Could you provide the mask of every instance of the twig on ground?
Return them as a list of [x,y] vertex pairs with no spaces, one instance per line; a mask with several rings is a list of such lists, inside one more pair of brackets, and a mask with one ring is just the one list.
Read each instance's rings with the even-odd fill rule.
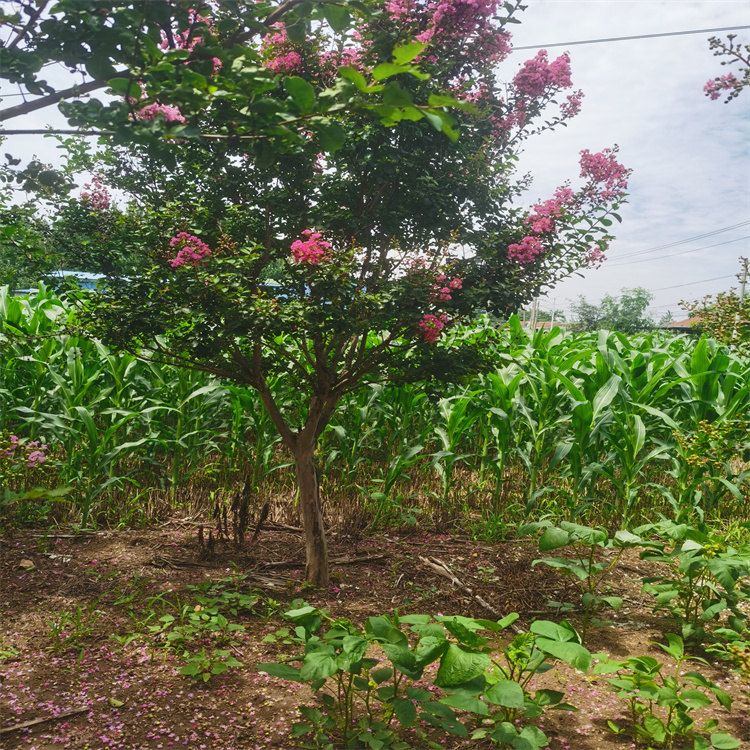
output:
[[[450,580],[453,586],[460,588],[469,595],[485,609],[499,619],[503,616],[498,612],[487,602],[470,587],[465,585],[445,562],[436,557],[432,556],[429,559],[420,555],[419,558],[424,564],[440,575]],[[517,633],[522,632],[521,628],[512,623],[511,628]]]
[[79,714],[90,711],[90,707],[87,706],[62,712],[56,716],[52,715],[31,720],[8,727],[0,728],[0,735],[23,729],[43,723],[60,719]]

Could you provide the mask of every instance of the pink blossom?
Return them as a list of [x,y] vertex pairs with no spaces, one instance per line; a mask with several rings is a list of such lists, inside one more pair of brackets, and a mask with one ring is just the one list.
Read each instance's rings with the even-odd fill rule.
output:
[[706,83],[703,89],[706,94],[710,99],[715,100],[719,99],[722,91],[730,91],[736,89],[739,85],[739,80],[731,73],[721,77],[710,80]]
[[149,121],[153,120],[161,114],[166,122],[176,122],[185,123],[186,121],[184,117],[176,106],[170,105],[165,105],[155,102],[139,109],[135,114],[135,118],[144,121]]
[[549,64],[546,50],[540,50],[534,58],[525,62],[513,80],[516,89],[521,96],[532,99],[541,97],[551,88],[568,88],[572,86],[569,56],[565,53]]
[[[27,458],[27,463],[28,467],[33,468],[40,464],[44,463],[47,458],[43,450],[35,450],[30,453]],[[46,449],[46,445],[42,447]]]
[[206,265],[208,257],[212,254],[210,249],[207,244],[198,238],[185,232],[181,232],[170,240],[170,247],[179,249],[175,258],[171,261],[170,265],[175,268],[185,265],[195,266],[200,265]]
[[106,186],[102,184],[102,179],[101,175],[95,175],[90,183],[84,184],[84,192],[81,193],[81,200],[90,205],[93,209],[100,210],[107,210],[110,206],[110,197]]
[[306,240],[296,240],[291,246],[293,257],[296,263],[306,263],[310,265],[317,265],[322,262],[330,262],[330,256],[331,244],[321,239],[322,237],[321,233],[306,229],[302,233]]
[[426,314],[417,326],[422,333],[423,338],[426,343],[434,343],[439,337],[440,333],[443,329],[448,321],[447,316],[443,313],[438,315]]
[[581,177],[587,178],[590,182],[585,190],[590,194],[598,196],[601,200],[616,200],[622,197],[627,187],[631,171],[616,161],[617,146],[611,149],[604,149],[601,153],[592,154],[586,149],[580,152]]
[[508,245],[508,258],[522,264],[526,264],[532,262],[536,257],[544,252],[544,248],[539,238],[531,236],[526,236],[520,243]]
[[599,267],[606,259],[604,252],[601,248],[597,247],[591,249],[588,254],[585,260],[585,264],[589,267]]
[[294,73],[299,72],[302,66],[302,59],[298,52],[291,50],[284,54],[267,61],[266,66],[275,73],[290,75]]
[[566,118],[571,118],[575,116],[580,112],[582,100],[585,94],[581,90],[567,96],[566,101],[561,104],[560,109],[562,116]]

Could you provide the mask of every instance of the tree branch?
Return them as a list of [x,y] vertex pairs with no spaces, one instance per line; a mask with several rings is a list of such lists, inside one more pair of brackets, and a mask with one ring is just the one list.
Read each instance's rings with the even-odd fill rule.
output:
[[[57,103],[64,99],[80,97],[94,90],[106,87],[108,82],[100,81],[92,81],[85,83],[76,85],[67,89],[50,94],[41,98],[12,107],[0,111],[0,121],[5,121],[18,116],[24,115]],[[39,134],[36,132],[32,131],[28,131],[28,134]],[[75,133],[78,131],[64,131]]]

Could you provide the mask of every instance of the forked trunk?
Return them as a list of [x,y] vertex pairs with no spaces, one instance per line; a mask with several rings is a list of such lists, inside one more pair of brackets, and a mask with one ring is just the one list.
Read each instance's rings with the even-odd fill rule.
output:
[[306,549],[306,581],[320,588],[328,586],[329,580],[327,547],[314,458],[315,445],[298,444],[294,452],[294,458],[298,484],[301,517]]

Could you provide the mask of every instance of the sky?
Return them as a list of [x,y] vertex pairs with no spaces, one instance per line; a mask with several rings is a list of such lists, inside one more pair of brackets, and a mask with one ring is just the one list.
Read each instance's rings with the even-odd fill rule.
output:
[[[570,305],[581,295],[594,304],[605,295],[619,295],[622,289],[642,287],[654,293],[651,313],[657,320],[670,311],[675,321],[686,317],[678,302],[698,299],[738,285],[739,256],[750,256],[750,88],[728,104],[708,99],[702,91],[706,81],[729,71],[708,48],[709,32],[688,35],[555,47],[549,46],[550,60],[566,51],[570,54],[574,88],[585,91],[582,111],[568,126],[526,140],[519,168],[534,177],[527,204],[550,197],[556,187],[569,179],[576,186],[579,152],[585,148],[595,152],[619,144],[621,161],[633,170],[628,204],[620,211],[623,222],[612,229],[616,236],[603,266],[565,280],[540,301],[541,308],[570,314]],[[520,24],[511,27],[515,47],[547,45],[619,37],[750,25],[750,4],[745,0],[709,0],[701,3],[682,0],[529,0]],[[14,154],[56,162],[54,143],[43,138],[12,136],[7,145]],[[39,128],[47,125],[68,126],[54,107],[11,121],[7,127]],[[517,50],[497,69],[500,80],[510,80],[521,64],[538,50]],[[750,29],[737,31],[737,40],[750,44]],[[6,107],[17,102],[6,99]]]
[[[612,228],[616,238],[602,266],[566,280],[540,300],[541,309],[570,312],[570,304],[582,296],[594,304],[605,295],[619,295],[622,289],[641,287],[653,292],[651,312],[657,320],[669,310],[676,321],[686,317],[678,302],[698,299],[738,285],[739,256],[750,257],[750,88],[728,104],[708,99],[702,91],[705,81],[730,71],[709,49],[707,38],[713,34],[700,34],[548,48],[551,60],[567,50],[570,56],[574,87],[585,91],[582,112],[566,127],[528,139],[519,169],[533,174],[530,202],[550,197],[554,188],[569,179],[576,185],[579,152],[586,147],[594,152],[619,144],[621,162],[632,169],[628,203],[620,212],[623,223]],[[635,0],[530,0],[519,25],[512,27],[514,47],[546,45],[584,40],[750,25],[750,4],[744,0],[710,0],[706,2]],[[515,51],[497,72],[502,80],[510,80],[522,62],[536,54],[536,49]],[[738,41],[750,44],[750,29],[736,31]],[[736,228],[698,239],[728,227]]]

